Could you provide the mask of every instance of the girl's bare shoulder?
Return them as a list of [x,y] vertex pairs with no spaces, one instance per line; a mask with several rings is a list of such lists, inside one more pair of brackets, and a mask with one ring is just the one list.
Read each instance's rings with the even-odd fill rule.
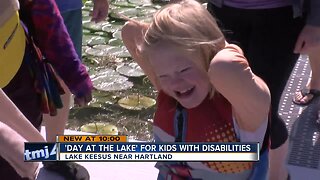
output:
[[234,44],[227,44],[224,48],[217,53],[213,58],[211,64],[223,63],[242,62],[247,62],[246,58],[244,56],[243,52],[240,47]]
[[249,65],[246,58],[244,57],[243,52],[239,46],[232,44],[227,44],[225,48],[221,50],[215,55],[210,64],[210,71],[219,73],[220,72],[225,72],[223,73],[230,72],[234,73],[238,71],[240,71],[240,72],[249,68]]

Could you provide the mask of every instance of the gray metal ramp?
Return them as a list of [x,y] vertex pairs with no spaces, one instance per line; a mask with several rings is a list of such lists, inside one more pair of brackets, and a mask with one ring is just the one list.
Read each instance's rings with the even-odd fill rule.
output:
[[293,124],[301,112],[303,108],[292,103],[292,99],[295,92],[299,89],[300,89],[304,88],[307,83],[310,76],[310,69],[308,59],[306,56],[301,56],[297,62],[293,70],[289,79],[282,95],[282,98],[280,102],[279,109],[279,115],[282,117],[286,124],[289,131],[290,132]]
[[308,180],[320,180],[320,143],[319,139],[320,129],[320,125],[316,123],[319,118],[320,100],[319,98],[314,100],[311,104],[305,107],[297,106],[292,103],[292,98],[296,90],[304,88],[310,76],[310,68],[307,56],[303,56],[298,60],[284,91],[279,109],[280,116],[285,120],[289,133],[290,142],[289,145],[289,150],[287,164],[292,180],[299,180],[303,179]]
[[290,133],[290,149],[288,159],[288,166],[291,174],[294,179],[301,179],[305,178],[309,180],[320,179],[320,145],[319,136],[320,126],[317,122],[319,115],[318,116],[320,104],[319,98],[315,101],[303,110],[299,117],[295,120]]

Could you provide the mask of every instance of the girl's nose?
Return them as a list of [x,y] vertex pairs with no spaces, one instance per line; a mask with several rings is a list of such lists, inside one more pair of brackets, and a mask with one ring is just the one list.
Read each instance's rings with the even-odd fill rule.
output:
[[173,87],[178,87],[182,85],[183,83],[184,85],[185,80],[182,78],[178,76],[175,76],[171,78],[171,83]]

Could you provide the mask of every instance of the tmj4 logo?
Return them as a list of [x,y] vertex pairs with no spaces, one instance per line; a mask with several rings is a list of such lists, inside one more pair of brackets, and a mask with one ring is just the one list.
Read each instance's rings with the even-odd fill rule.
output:
[[57,155],[56,146],[58,146],[54,143],[25,143],[25,147],[24,156],[25,161],[44,160],[56,160],[56,153]]

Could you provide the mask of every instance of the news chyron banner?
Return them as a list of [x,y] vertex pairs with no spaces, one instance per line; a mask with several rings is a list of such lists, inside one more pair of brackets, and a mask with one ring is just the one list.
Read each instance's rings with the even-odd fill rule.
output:
[[95,162],[100,161],[127,161],[145,161],[153,162],[160,161],[259,161],[259,143],[245,143],[241,142],[223,143],[209,143],[205,142],[197,143],[193,142],[173,143],[132,142],[128,142],[127,136],[103,136],[95,135],[89,136],[70,135],[66,136],[57,136],[57,143],[25,143],[24,161],[91,161]]

